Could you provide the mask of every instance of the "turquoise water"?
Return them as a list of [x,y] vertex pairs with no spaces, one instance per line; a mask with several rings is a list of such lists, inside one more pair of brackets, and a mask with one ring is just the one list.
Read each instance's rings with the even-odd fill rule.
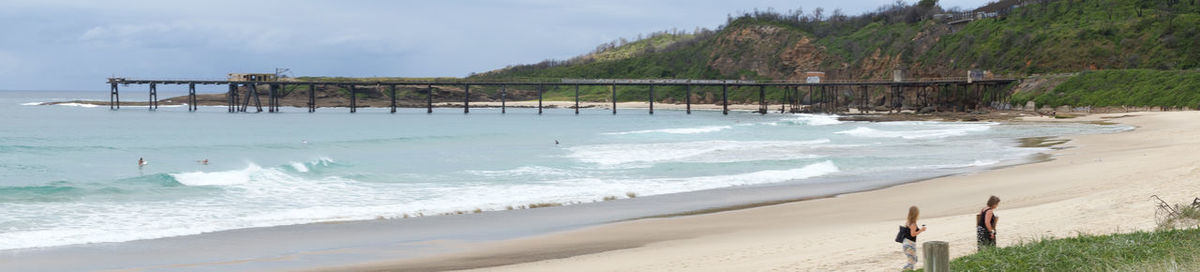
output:
[[[437,109],[430,116],[421,109],[403,109],[392,115],[385,109],[362,109],[351,115],[344,109],[321,109],[313,115],[300,108],[286,108],[279,114],[229,114],[224,107],[204,107],[192,114],[183,107],[163,107],[154,113],[135,106],[116,111],[79,105],[37,106],[37,102],[83,99],[107,100],[105,92],[0,92],[0,250],[165,237],[232,229],[329,221],[429,215],[462,210],[498,210],[537,202],[589,202],[633,192],[640,197],[729,187],[786,183],[805,184],[872,176],[891,176],[897,180],[961,173],[1022,162],[1043,149],[1017,147],[1017,139],[1024,137],[1122,131],[1125,127],[1079,124],[1053,125],[968,122],[893,122],[889,123],[839,122],[834,116],[706,112],[656,111],[652,117],[643,110],[624,109],[614,116],[604,109],[584,109],[578,117],[569,109],[549,110],[539,117],[534,109],[511,109],[503,116],[498,109],[474,109],[466,116],[458,109]],[[139,157],[150,163],[138,168]]]

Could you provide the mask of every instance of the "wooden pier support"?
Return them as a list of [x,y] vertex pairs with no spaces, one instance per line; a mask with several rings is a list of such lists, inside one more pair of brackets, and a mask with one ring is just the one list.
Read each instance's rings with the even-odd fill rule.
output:
[[196,104],[196,98],[195,83],[189,83],[189,95],[188,108],[190,112],[193,112],[198,110],[198,106]]
[[807,112],[816,112],[815,109],[814,97],[813,96],[815,92],[815,86],[810,85],[805,97],[804,102],[808,107],[806,108]]
[[114,110],[119,109],[120,105],[119,104],[119,99],[118,84],[114,82],[115,83],[111,83],[110,96],[110,110]]
[[257,91],[257,85],[255,84],[250,84],[251,93],[252,93],[256,108],[256,112],[262,112],[261,108],[262,104],[260,100],[260,96],[258,92]]
[[504,85],[501,86],[501,92],[502,110],[502,114],[506,114],[506,97],[507,95],[506,90],[506,86]]
[[433,112],[432,109],[432,98],[433,90],[432,85],[427,85],[427,114],[431,114]]
[[151,83],[150,85],[149,83],[149,97],[148,110],[153,111],[157,109],[158,102],[157,101],[157,94],[156,85],[155,83]]
[[575,105],[574,109],[576,116],[577,114],[578,116],[580,107],[579,106],[579,93],[580,87],[577,83],[574,87],[575,91]]
[[390,99],[390,113],[395,113],[396,111],[397,106],[396,101],[396,85],[389,85]]
[[780,105],[780,109],[779,113],[783,114],[786,110],[790,96],[790,92],[791,88],[790,86],[786,86],[782,89],[784,90],[782,99]]
[[465,114],[469,113],[469,109],[470,91],[470,86],[471,85],[468,84],[464,85],[464,87],[465,96],[464,97],[464,114]]
[[538,113],[540,116],[543,112],[542,104],[544,91],[544,85],[538,85]]
[[256,84],[245,84],[248,90],[245,98],[239,111],[242,112],[247,112],[249,104],[252,98],[254,102],[257,110],[257,112],[262,112],[261,106],[261,102],[256,88]]
[[281,95],[284,90],[285,85],[281,85],[271,84],[272,94],[272,105],[276,113],[280,112],[281,103],[279,101]]
[[688,84],[689,85],[685,85],[685,90],[686,110],[686,114],[691,114],[691,97],[692,99],[691,91],[692,85]]
[[357,97],[356,89],[355,85],[346,85],[346,87],[349,91],[350,97],[350,113],[356,113],[357,104],[356,103],[357,100],[356,95]]
[[652,115],[654,114],[654,85],[650,85],[649,88],[649,99],[648,97],[649,103],[649,114]]
[[759,113],[765,115],[767,112],[767,104],[765,100],[765,85],[760,85],[760,102]]
[[315,97],[315,84],[309,84],[308,87],[308,93],[309,97],[308,104],[308,112],[313,113],[315,113],[316,108]]
[[276,84],[268,84],[268,112],[271,113],[275,113],[276,111],[276,93],[277,91]]
[[227,93],[227,105],[228,105],[227,109],[229,113],[237,112],[237,88],[236,84],[230,83],[228,87],[229,89]]
[[728,100],[727,93],[728,85],[723,83],[722,88],[722,97],[723,115],[728,115]]
[[614,85],[610,85],[610,90],[612,98],[612,114],[616,116],[617,110],[617,98],[615,84]]

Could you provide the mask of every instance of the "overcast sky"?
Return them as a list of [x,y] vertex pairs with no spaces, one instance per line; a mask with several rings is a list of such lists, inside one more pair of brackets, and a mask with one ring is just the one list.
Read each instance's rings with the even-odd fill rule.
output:
[[[547,59],[565,59],[591,51],[596,45],[624,37],[631,40],[642,34],[675,28],[689,31],[698,27],[715,28],[725,22],[727,15],[756,9],[786,11],[802,7],[807,11],[823,6],[827,14],[838,7],[848,14],[859,14],[893,2],[886,0],[854,0],[832,1],[808,0],[621,0],[565,1],[541,0],[468,1],[153,1],[111,0],[106,1],[0,0],[0,90],[107,90],[103,80],[111,75],[132,78],[176,78],[219,79],[229,72],[273,72],[276,67],[290,68],[295,76],[315,75],[350,76],[460,77],[509,65],[533,63]],[[984,4],[985,0],[941,0],[941,6],[971,8]]]

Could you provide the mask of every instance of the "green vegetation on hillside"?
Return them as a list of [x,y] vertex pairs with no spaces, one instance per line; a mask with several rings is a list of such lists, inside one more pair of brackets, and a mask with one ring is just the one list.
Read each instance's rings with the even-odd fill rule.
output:
[[[921,6],[898,2],[862,15],[848,16],[839,11],[827,12],[817,8],[807,12],[799,9],[788,12],[756,11],[730,18],[726,24],[715,30],[698,30],[692,33],[662,32],[637,41],[601,45],[596,51],[568,60],[515,66],[470,76],[469,80],[587,78],[661,78],[791,80],[802,79],[804,71],[824,71],[830,79],[881,79],[890,77],[893,68],[904,67],[915,77],[962,77],[967,69],[981,69],[1004,75],[1020,75],[1114,69],[1188,70],[1200,67],[1200,0],[1183,1],[1113,0],[1066,0],[1024,1],[1007,0],[978,9],[998,16],[951,26],[933,15],[951,13],[925,0]],[[1120,95],[1093,96],[1098,99],[1057,97],[1041,94],[1026,94],[1025,100],[1032,99],[1050,105],[1197,106],[1192,94],[1181,94],[1182,87],[1168,87],[1155,92],[1144,86],[1154,81],[1141,81],[1137,85],[1125,84],[1144,93],[1113,100]],[[646,88],[628,87],[619,90],[618,101],[646,100]],[[580,91],[589,100],[606,100],[610,96],[606,87],[585,87]],[[682,87],[657,90],[659,99],[683,100]],[[757,91],[730,91],[732,101],[757,100]],[[572,97],[573,89],[549,90],[547,97]],[[1061,93],[1084,92],[1089,87],[1076,84],[1065,86]],[[778,100],[783,94],[772,88],[767,99]],[[1148,70],[1126,72],[1140,76],[1155,73]],[[702,94],[719,94],[719,90],[701,90]],[[1084,73],[1091,78],[1098,74]],[[1171,100],[1165,97],[1188,98]]]
[[1006,17],[974,21],[956,33],[946,36],[917,61],[924,65],[935,65],[940,61],[953,60],[952,68],[975,66],[985,69],[1026,73],[1067,72],[1095,69],[1190,69],[1200,67],[1200,23],[1200,7],[1194,2],[1178,2],[1168,7],[1168,1],[1153,1],[1160,4],[1148,9],[1137,8],[1147,5],[1145,0],[1099,0],[1048,1],[1043,4],[1032,4],[1012,10]]
[[1085,72],[1071,78],[1050,91],[1034,92],[1025,92],[1014,94],[1011,101],[1015,104],[1020,105],[1032,100],[1040,107],[1045,106],[1057,107],[1062,105],[1112,107],[1126,106],[1141,107],[1153,106],[1160,107],[1177,107],[1200,108],[1200,70],[1181,71],[1177,70],[1158,70],[1133,69],[1135,70],[1108,70]]
[[987,250],[955,259],[951,263],[951,271],[1200,271],[1200,229],[1187,229],[1094,236],[1082,236],[1060,239],[1049,239],[1013,246]]

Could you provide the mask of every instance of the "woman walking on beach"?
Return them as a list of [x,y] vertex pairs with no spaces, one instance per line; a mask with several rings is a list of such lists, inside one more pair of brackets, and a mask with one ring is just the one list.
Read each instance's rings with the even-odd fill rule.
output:
[[925,231],[928,228],[919,228],[916,222],[919,216],[919,209],[915,206],[911,206],[908,213],[906,225],[908,231],[904,233],[902,245],[902,249],[907,258],[907,264],[901,270],[913,270],[915,265],[918,261],[916,253],[916,240],[918,235]]
[[998,218],[994,213],[994,211],[998,206],[1000,200],[997,196],[992,196],[987,200],[987,205],[977,216],[977,238],[979,250],[981,251],[987,248],[995,247],[996,241],[995,237],[996,233],[995,229]]

